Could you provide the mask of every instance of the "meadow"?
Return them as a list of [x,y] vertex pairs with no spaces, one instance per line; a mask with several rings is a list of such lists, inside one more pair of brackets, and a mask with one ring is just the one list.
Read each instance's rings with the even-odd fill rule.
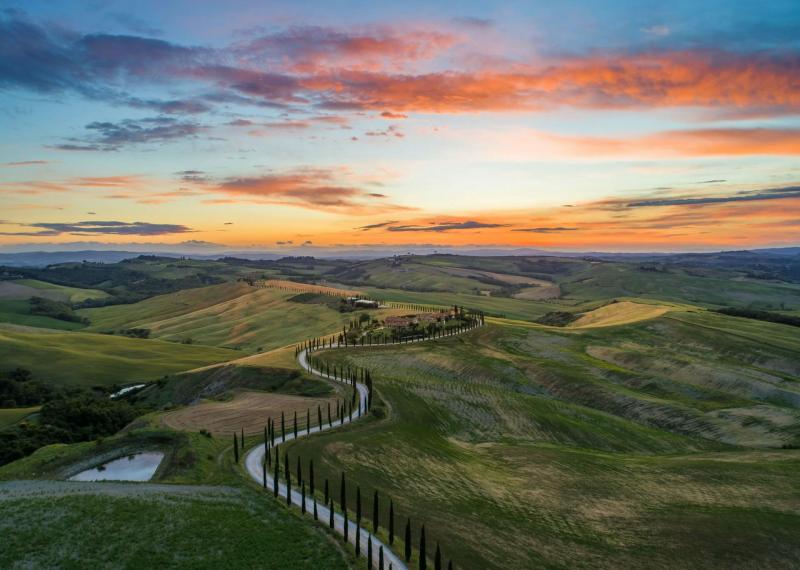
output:
[[150,381],[167,374],[190,369],[235,358],[238,354],[234,351],[218,348],[186,345],[155,340],[138,339],[121,336],[76,332],[53,331],[33,328],[27,329],[0,326],[0,361],[10,368],[21,367],[30,370],[36,379],[56,384],[89,386],[100,385],[109,386],[137,381]]
[[[704,314],[670,315],[632,325],[557,332],[550,329],[490,325],[459,338],[403,347],[328,351],[321,356],[332,362],[365,366],[371,370],[389,420],[374,420],[290,444],[290,453],[315,460],[323,477],[335,479],[341,470],[370,497],[374,489],[394,499],[397,512],[428,528],[428,541],[437,540],[458,567],[630,567],[645,564],[656,568],[741,566],[778,567],[800,563],[800,550],[791,535],[800,529],[800,496],[795,485],[800,451],[780,448],[799,444],[797,404],[790,399],[797,385],[786,381],[799,375],[797,335],[791,340],[783,337],[785,327],[760,325],[760,344],[735,334],[736,322],[704,328]],[[590,355],[600,346],[628,355],[652,363],[644,370]],[[770,380],[789,395],[761,391]]]

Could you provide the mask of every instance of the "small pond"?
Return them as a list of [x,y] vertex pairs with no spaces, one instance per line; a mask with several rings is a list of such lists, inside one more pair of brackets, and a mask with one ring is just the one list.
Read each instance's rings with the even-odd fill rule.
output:
[[163,452],[141,452],[116,459],[97,467],[83,471],[69,478],[72,481],[150,481],[164,456]]

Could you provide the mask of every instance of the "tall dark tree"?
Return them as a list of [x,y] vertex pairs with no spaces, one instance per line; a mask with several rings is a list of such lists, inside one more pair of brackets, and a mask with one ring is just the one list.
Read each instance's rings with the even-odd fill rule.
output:
[[283,410],[281,413],[281,432],[282,442],[285,442],[285,418]]
[[389,518],[388,524],[389,534],[389,544],[393,546],[394,538],[394,515],[393,500],[390,499]]
[[345,476],[344,472],[341,473],[340,490],[340,506],[343,512],[346,512],[347,509],[346,504],[346,483]]
[[303,481],[301,463],[299,455],[297,458],[296,471],[297,469],[297,480],[299,486]]
[[405,556],[406,562],[410,562],[411,558],[412,551],[411,534],[411,523],[409,518],[406,525],[405,530]]
[[379,499],[377,489],[373,496],[373,532],[377,534],[379,525]]
[[332,496],[331,498],[328,506],[329,510],[329,526],[332,530],[334,527],[334,504]]
[[453,570],[453,564],[451,559],[449,562],[448,560],[448,570]]
[[239,447],[238,442],[237,435],[234,431],[233,438],[234,442],[233,443],[234,457],[235,463],[239,463]]
[[379,561],[378,566],[379,570],[383,570],[384,568],[384,551],[383,546],[382,544],[379,548]]
[[277,448],[275,450],[274,472],[273,479],[273,487],[274,497],[278,498],[279,494],[279,454]]
[[441,553],[440,546],[437,540],[437,543],[434,560],[434,569],[437,570],[442,570]]
[[321,405],[318,405],[318,412],[317,416],[319,429],[320,431],[322,428],[323,421],[322,416]]
[[324,487],[324,498],[325,504],[327,504],[329,500],[329,481],[326,477]]
[[241,447],[242,451],[244,451],[245,445],[243,426],[241,429],[241,439],[240,444],[241,442]]
[[419,549],[419,570],[426,570],[427,566],[426,552],[425,533],[425,528],[424,523],[421,528],[420,536]]
[[306,488],[304,480],[301,484],[301,510],[302,514],[306,514]]
[[291,479],[290,466],[288,454],[284,453],[284,468],[285,472],[284,474],[286,481],[287,494],[286,498],[288,506],[291,506]]
[[367,570],[371,570],[372,566],[372,537],[368,535],[368,541],[367,562]]
[[297,413],[297,411],[294,411],[294,438],[297,439],[298,435]]
[[361,497],[360,486],[357,486],[356,503],[356,524],[357,528],[356,533],[356,552],[357,556],[360,555],[360,536],[361,534],[359,529],[361,522]]
[[329,428],[332,427],[331,409],[330,402],[327,402],[327,416]]

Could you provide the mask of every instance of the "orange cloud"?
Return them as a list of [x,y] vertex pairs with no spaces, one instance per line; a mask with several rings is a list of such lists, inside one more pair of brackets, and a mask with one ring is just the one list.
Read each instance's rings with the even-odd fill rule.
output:
[[302,89],[323,93],[329,108],[376,109],[392,108],[397,111],[456,112],[535,110],[565,106],[590,108],[675,107],[689,106],[718,107],[800,108],[799,55],[745,54],[710,51],[683,51],[633,54],[614,54],[563,59],[544,67],[520,65],[502,71],[452,71],[412,75],[403,75],[354,70],[342,70],[297,78]]
[[800,129],[740,128],[721,128],[669,131],[645,136],[628,138],[586,137],[568,137],[549,135],[543,135],[571,153],[576,153],[582,156],[645,156],[650,157],[683,156],[689,157],[698,156],[781,155],[800,155]]

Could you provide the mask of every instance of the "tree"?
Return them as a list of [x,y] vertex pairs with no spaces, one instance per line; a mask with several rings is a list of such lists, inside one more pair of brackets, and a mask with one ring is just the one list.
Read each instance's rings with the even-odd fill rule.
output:
[[357,486],[356,505],[356,523],[357,527],[356,534],[356,552],[357,556],[360,555],[360,536],[361,534],[359,529],[361,522],[361,499],[360,486]]
[[290,466],[288,454],[284,454],[284,465],[287,493],[286,499],[287,501],[287,505],[291,507],[291,481]]
[[419,570],[426,570],[427,565],[426,554],[425,532],[425,528],[424,523],[421,528],[420,536],[419,549]]
[[274,497],[278,498],[279,494],[279,454],[277,448],[275,448],[274,476],[273,477],[273,487]]
[[239,449],[237,435],[234,431],[233,438],[234,442],[233,445],[234,455],[234,459],[235,463],[239,463]]
[[241,447],[241,448],[243,452],[245,447],[244,435],[243,426],[241,429],[241,441],[240,439]]
[[305,489],[306,489],[304,480],[301,484],[301,510],[302,514],[306,514],[306,504],[305,500],[306,496]]
[[297,471],[297,480],[299,486],[302,482],[303,482],[301,464],[300,458],[298,455],[297,460],[297,467],[296,465]]
[[373,532],[377,534],[379,525],[379,499],[377,490],[375,490],[373,498]]
[[378,566],[379,570],[383,570],[384,566],[384,553],[383,546],[382,544],[379,548],[379,561]]
[[283,410],[281,413],[281,428],[282,442],[285,442],[285,418]]
[[405,556],[406,562],[410,562],[411,558],[412,551],[411,536],[411,525],[410,518],[408,518],[405,530]]
[[368,541],[367,562],[367,570],[371,569],[372,565],[372,537],[368,535]]
[[329,481],[326,477],[324,487],[324,501],[326,506],[329,500]]
[[[333,498],[331,497],[329,505],[329,526],[332,530],[334,527],[334,507]],[[327,484],[327,479],[326,482]]]
[[297,439],[298,437],[298,433],[297,416],[297,412],[295,409],[294,414],[294,430],[293,428],[294,434],[294,438]]
[[449,562],[448,560],[448,570],[453,570],[453,564],[451,559]]
[[389,544],[393,546],[394,538],[394,515],[393,500],[390,499],[389,518],[388,526],[389,530]]
[[439,542],[438,544],[438,540],[437,543],[434,561],[434,569],[437,570],[442,570],[441,561],[441,552]]
[[317,413],[318,419],[318,423],[319,429],[321,432],[323,421],[322,416],[321,405],[318,405],[318,415]]

